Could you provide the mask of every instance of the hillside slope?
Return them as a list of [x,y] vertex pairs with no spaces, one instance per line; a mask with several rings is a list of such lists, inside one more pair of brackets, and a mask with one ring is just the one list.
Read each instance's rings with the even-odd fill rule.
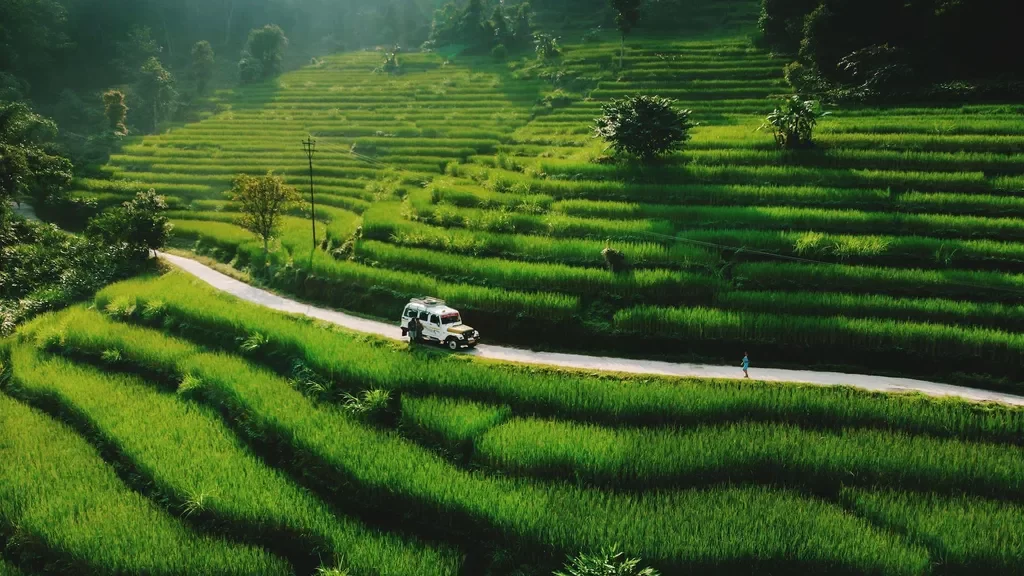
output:
[[[617,42],[567,43],[559,61],[540,65],[526,58],[503,64],[487,59],[404,53],[400,76],[373,73],[383,56],[372,52],[337,55],[269,83],[219,94],[222,110],[201,121],[130,145],[105,168],[113,179],[80,181],[81,191],[112,201],[137,188],[150,185],[173,198],[178,242],[255,272],[258,280],[310,300],[390,319],[408,297],[427,293],[451,300],[489,339],[538,346],[728,360],[747,350],[763,365],[848,367],[1015,389],[1023,366],[1024,204],[1024,132],[1019,105],[835,110],[819,127],[817,149],[794,152],[776,150],[770,134],[757,130],[775,95],[785,94],[781,62],[752,47],[746,37],[692,39],[630,38],[622,70],[617,64]],[[604,162],[602,145],[589,136],[602,102],[635,92],[673,97],[701,123],[685,150],[654,166]],[[261,247],[233,223],[236,208],[222,197],[234,174],[278,171],[308,195],[308,168],[300,142],[309,132],[319,140],[314,170],[321,248],[311,255],[310,224],[298,215],[287,220],[267,271]],[[632,270],[616,274],[604,270],[603,248],[623,251]]]

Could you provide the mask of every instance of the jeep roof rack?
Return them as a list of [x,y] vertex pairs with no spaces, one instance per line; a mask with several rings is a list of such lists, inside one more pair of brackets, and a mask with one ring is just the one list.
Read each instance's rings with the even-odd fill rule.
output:
[[434,297],[423,297],[421,298],[412,298],[410,302],[422,304],[428,306],[443,306],[446,304],[444,301]]

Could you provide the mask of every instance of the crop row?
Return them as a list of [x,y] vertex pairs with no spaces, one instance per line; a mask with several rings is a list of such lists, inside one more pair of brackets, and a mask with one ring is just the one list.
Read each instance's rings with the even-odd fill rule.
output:
[[[77,416],[85,428],[92,431],[132,469],[141,472],[156,491],[155,497],[174,509],[190,510],[191,521],[226,525],[232,538],[245,538],[290,557],[299,571],[312,571],[321,561],[316,557],[325,549],[334,555],[322,560],[330,567],[343,560],[344,567],[363,574],[453,574],[458,570],[453,559],[437,552],[404,545],[398,539],[376,536],[355,521],[333,515],[326,507],[243,449],[213,411],[195,408],[180,399],[189,397],[188,383],[178,389],[178,395],[164,394],[138,379],[107,374],[54,358],[45,358],[25,345],[16,347],[12,353],[13,381],[19,393]],[[59,335],[45,333],[48,328],[40,327],[38,346],[59,346]],[[72,323],[92,321],[96,317],[79,309],[69,312],[86,316]],[[108,362],[116,363],[116,358],[108,354]]]
[[345,479],[345,496],[380,514],[411,518],[442,533],[465,528],[477,536],[489,534],[519,542],[529,550],[569,551],[616,543],[665,569],[682,570],[695,566],[715,568],[745,566],[749,569],[798,570],[807,573],[830,573],[836,570],[916,575],[926,569],[928,557],[923,549],[908,545],[829,504],[803,498],[791,492],[751,488],[720,488],[691,491],[674,491],[628,496],[564,485],[485,477],[460,470],[437,456],[390,433],[377,431],[355,422],[336,409],[309,401],[283,380],[229,356],[205,353],[151,331],[117,326],[97,320],[90,323],[88,342],[78,336],[86,327],[68,328],[65,345],[94,356],[116,348],[124,361],[156,372],[201,380],[202,400],[227,411],[228,418],[246,417],[245,434],[285,447],[317,466],[309,472]]
[[1024,359],[1024,335],[988,329],[877,319],[797,316],[703,308],[667,308],[640,306],[615,312],[614,327],[626,334],[679,341],[690,345],[756,347],[780,360],[787,354],[794,360],[798,355],[793,350],[802,347],[813,347],[818,362],[836,365],[867,364],[869,359],[877,366],[906,365],[906,370],[927,373],[969,365],[979,373],[994,373],[1018,376]]
[[793,385],[781,386],[700,380],[674,380],[646,377],[605,377],[495,364],[483,365],[451,357],[424,362],[400,349],[376,346],[357,335],[270,312],[219,293],[179,271],[157,278],[128,281],[103,289],[96,297],[97,307],[125,318],[165,326],[204,345],[235,351],[236,343],[259,333],[268,340],[258,358],[287,373],[297,361],[319,373],[331,384],[349,390],[382,388],[405,394],[456,396],[512,406],[518,413],[551,416],[614,425],[689,427],[701,423],[744,421],[786,422],[806,427],[830,429],[864,427],[1019,444],[1024,436],[1024,411],[1001,407],[983,407],[972,403],[872,394],[850,388],[822,388]]
[[28,563],[44,558],[47,562],[64,566],[64,570],[91,573],[101,568],[111,573],[142,573],[170,576],[177,574],[252,574],[285,575],[291,572],[286,563],[259,549],[196,535],[181,522],[123,484],[113,469],[102,460],[95,449],[64,426],[0,393],[0,455],[5,464],[0,469],[0,531],[18,530],[19,542],[11,544],[4,552],[20,556]]

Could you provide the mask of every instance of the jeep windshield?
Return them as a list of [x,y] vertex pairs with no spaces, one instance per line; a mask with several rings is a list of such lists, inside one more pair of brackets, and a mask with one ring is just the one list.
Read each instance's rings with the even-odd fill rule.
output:
[[461,324],[461,319],[459,314],[455,313],[456,314],[447,314],[442,316],[441,319],[442,325]]

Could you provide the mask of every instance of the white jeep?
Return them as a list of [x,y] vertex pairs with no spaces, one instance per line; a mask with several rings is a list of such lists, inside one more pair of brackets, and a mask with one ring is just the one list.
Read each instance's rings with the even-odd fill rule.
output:
[[478,331],[462,323],[461,315],[458,311],[447,306],[444,301],[434,298],[417,298],[411,300],[405,307],[401,322],[403,336],[407,335],[411,318],[417,318],[422,328],[417,340],[442,344],[453,350],[457,350],[462,347],[472,348],[479,342],[480,336]]

